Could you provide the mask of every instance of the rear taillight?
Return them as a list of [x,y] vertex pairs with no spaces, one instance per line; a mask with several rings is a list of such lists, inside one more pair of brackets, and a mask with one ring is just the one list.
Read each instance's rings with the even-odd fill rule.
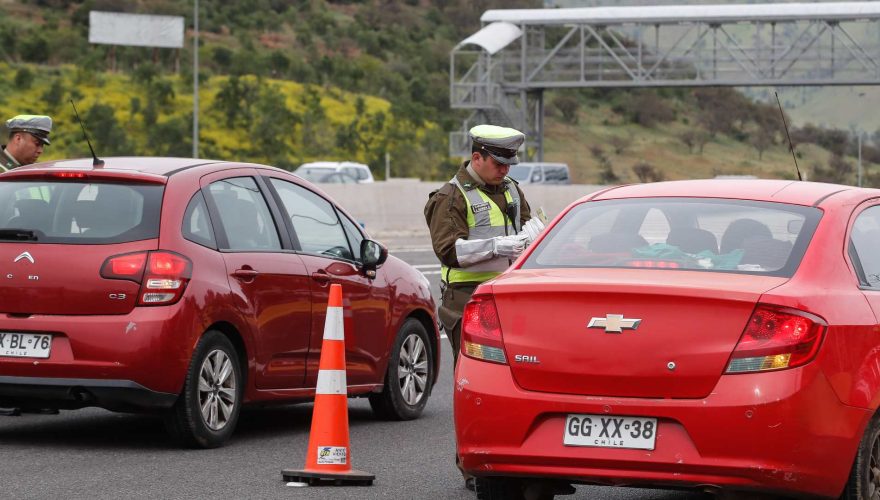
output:
[[814,358],[820,347],[827,325],[824,320],[814,315],[793,309],[764,305],[758,305],[750,318],[743,334],[736,347],[726,370],[728,374],[766,371],[792,368],[806,364]]
[[503,341],[500,320],[494,300],[491,295],[474,295],[466,305],[463,313],[461,329],[462,353],[471,358],[502,364],[508,364],[503,347]]
[[164,251],[150,251],[119,255],[108,258],[103,265],[101,271],[101,276],[108,279],[123,279],[136,282],[141,285],[138,297],[137,305],[146,306],[175,304],[182,296],[191,277],[192,271],[192,263],[188,258],[172,252]]

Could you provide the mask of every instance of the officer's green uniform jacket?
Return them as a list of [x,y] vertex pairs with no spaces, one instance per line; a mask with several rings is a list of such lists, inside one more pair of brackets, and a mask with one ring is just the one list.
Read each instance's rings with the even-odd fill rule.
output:
[[10,154],[6,150],[6,146],[0,146],[0,174],[7,171],[21,166],[19,162]]
[[[467,219],[470,205],[461,190],[451,182],[447,182],[439,190],[432,192],[424,210],[432,241],[434,251],[444,268],[460,268],[456,253],[456,240],[469,238],[470,230]],[[456,282],[444,287],[439,310],[439,317],[453,345],[453,352],[457,356],[459,336],[459,322],[465,305],[479,282],[475,282]],[[515,226],[520,227],[531,218],[529,206],[522,192],[513,180],[506,179],[505,184],[494,186],[483,184],[472,177],[467,168],[470,162],[466,161],[460,167],[455,177],[460,185],[465,189],[477,188],[495,203],[502,212],[506,213],[508,204],[505,196],[508,186],[512,184],[517,191],[520,202],[520,220]],[[445,282],[447,276],[440,276]]]

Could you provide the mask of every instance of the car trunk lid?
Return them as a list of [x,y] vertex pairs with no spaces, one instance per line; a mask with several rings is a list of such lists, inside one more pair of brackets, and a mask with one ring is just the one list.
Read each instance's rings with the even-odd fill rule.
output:
[[492,289],[501,321],[505,348],[514,378],[523,389],[545,392],[600,396],[666,398],[702,398],[709,394],[723,372],[756,304],[763,293],[784,283],[787,278],[741,274],[681,271],[622,269],[551,269],[514,271],[493,282]]

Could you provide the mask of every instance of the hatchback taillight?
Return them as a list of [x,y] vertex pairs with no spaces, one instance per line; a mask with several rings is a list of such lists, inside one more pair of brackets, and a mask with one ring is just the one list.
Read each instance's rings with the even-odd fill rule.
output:
[[141,286],[138,295],[137,305],[144,306],[169,305],[177,302],[182,296],[191,277],[192,271],[192,264],[190,260],[182,255],[166,251],[152,251],[113,256],[107,259],[101,268],[101,276],[108,279],[123,279],[138,282]]
[[492,295],[474,295],[464,308],[461,327],[462,353],[471,358],[502,364],[507,364],[506,358],[503,346],[503,339],[499,315]]
[[734,351],[725,373],[744,373],[786,369],[804,365],[814,358],[820,347],[827,325],[821,318],[803,311],[766,305],[758,305],[750,318],[745,330]]

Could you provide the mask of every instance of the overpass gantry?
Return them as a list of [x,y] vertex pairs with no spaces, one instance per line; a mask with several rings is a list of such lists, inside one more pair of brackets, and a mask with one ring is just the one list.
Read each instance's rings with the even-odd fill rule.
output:
[[490,10],[481,15],[482,29],[458,44],[450,54],[450,98],[452,108],[472,110],[459,131],[450,133],[450,156],[469,156],[467,130],[476,123],[487,122],[515,127],[527,133],[526,154],[531,159],[543,160],[544,90],[593,87],[757,86],[880,85],[880,1],[849,2],[702,5]]

